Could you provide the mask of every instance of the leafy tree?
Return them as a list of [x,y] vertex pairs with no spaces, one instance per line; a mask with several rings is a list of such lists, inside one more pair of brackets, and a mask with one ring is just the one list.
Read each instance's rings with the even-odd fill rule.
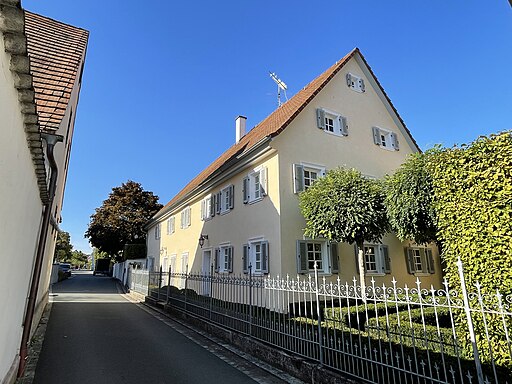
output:
[[88,262],[88,255],[82,252],[83,251],[73,250],[71,260],[71,264],[77,266],[85,266]]
[[306,220],[305,235],[314,238],[323,237],[333,242],[340,242],[355,243],[359,250],[358,258],[362,292],[364,298],[365,287],[364,272],[364,242],[379,242],[381,238],[390,228],[387,218],[382,186],[379,181],[363,177],[360,172],[354,169],[347,169],[339,168],[330,171],[322,178],[318,180],[304,192],[299,195],[300,201],[300,208]]
[[385,177],[385,190],[386,196],[385,203],[391,227],[401,241],[413,239],[417,244],[426,244],[437,240],[436,214],[433,205],[433,193],[432,178],[427,167],[429,159],[437,153],[439,148],[422,153],[412,154],[395,172],[392,176]]
[[73,247],[70,241],[70,233],[63,231],[59,231],[57,235],[57,239],[54,254],[54,260],[58,262],[70,262],[72,258],[72,253]]
[[[446,265],[445,275],[452,288],[461,287],[457,263],[459,256],[463,263],[466,283],[469,291],[477,291],[476,283],[483,294],[488,295],[484,297],[486,306],[498,308],[496,292],[499,290],[503,295],[512,295],[512,139],[511,132],[506,132],[488,137],[481,137],[469,145],[443,150],[428,163],[433,180],[434,202],[437,217],[438,235],[443,244],[443,256]],[[512,357],[505,338],[504,320],[498,315],[485,315],[490,337],[488,343],[482,315],[475,311],[473,320],[477,340],[483,359],[489,361],[493,358],[498,364],[512,367]],[[470,300],[474,308],[479,308],[480,304],[475,297],[471,295]],[[470,353],[472,346],[470,340],[464,337],[466,350]],[[467,336],[467,329],[459,329],[459,334]],[[512,328],[511,321],[507,319],[508,330]],[[493,345],[492,357],[488,346]]]
[[143,229],[143,225],[163,206],[158,203],[158,197],[151,192],[143,190],[141,184],[130,180],[118,187],[114,187],[108,198],[103,203],[101,207],[97,208],[92,217],[84,237],[89,238],[92,245],[102,251],[114,257],[118,258],[125,244],[130,243],[145,243],[145,239],[146,235]]

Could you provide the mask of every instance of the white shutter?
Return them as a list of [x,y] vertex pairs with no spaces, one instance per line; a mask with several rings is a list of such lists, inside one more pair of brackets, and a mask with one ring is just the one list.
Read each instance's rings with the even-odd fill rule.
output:
[[320,129],[325,129],[325,112],[323,109],[319,108],[317,110],[316,108],[317,122],[317,127]]
[[341,116],[339,117],[340,129],[340,134],[344,136],[348,136],[348,128],[347,121],[346,117]]
[[263,167],[260,172],[260,196],[266,196],[268,193],[267,171],[267,167]]
[[204,221],[206,217],[206,201],[203,199],[201,202],[201,220],[203,220]]
[[249,246],[248,244],[244,244],[243,247],[242,266],[243,264],[243,273],[246,274],[249,272]]
[[249,189],[250,181],[249,177],[245,177],[243,180],[243,203],[246,204],[248,203],[249,199]]
[[380,132],[379,128],[375,127],[372,127],[372,128],[374,143],[375,144],[380,146],[381,144]]
[[304,168],[302,165],[298,164],[294,164],[293,167],[294,187],[294,193],[296,194],[300,192],[304,191]]

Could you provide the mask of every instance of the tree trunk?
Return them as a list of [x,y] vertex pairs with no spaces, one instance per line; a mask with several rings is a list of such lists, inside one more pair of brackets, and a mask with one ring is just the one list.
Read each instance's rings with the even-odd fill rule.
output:
[[365,303],[366,301],[366,290],[365,275],[365,271],[364,264],[365,266],[364,253],[364,246],[363,242],[359,242],[361,243],[357,244],[358,248],[358,264],[360,280],[361,294],[362,299]]

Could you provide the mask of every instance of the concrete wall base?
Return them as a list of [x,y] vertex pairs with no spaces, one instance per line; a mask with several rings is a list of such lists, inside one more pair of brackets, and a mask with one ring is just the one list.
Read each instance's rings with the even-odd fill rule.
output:
[[363,382],[356,379],[343,376],[317,363],[298,356],[294,356],[250,337],[231,330],[228,330],[216,325],[186,314],[147,296],[145,302],[151,305],[162,309],[172,317],[185,320],[186,324],[201,329],[214,336],[229,343],[238,349],[251,355],[305,382],[316,384],[355,384]]

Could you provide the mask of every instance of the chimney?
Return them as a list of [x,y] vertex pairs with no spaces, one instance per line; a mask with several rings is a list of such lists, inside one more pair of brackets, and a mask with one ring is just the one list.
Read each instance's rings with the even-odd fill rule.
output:
[[236,142],[237,144],[246,133],[246,123],[247,117],[239,115],[236,119]]

